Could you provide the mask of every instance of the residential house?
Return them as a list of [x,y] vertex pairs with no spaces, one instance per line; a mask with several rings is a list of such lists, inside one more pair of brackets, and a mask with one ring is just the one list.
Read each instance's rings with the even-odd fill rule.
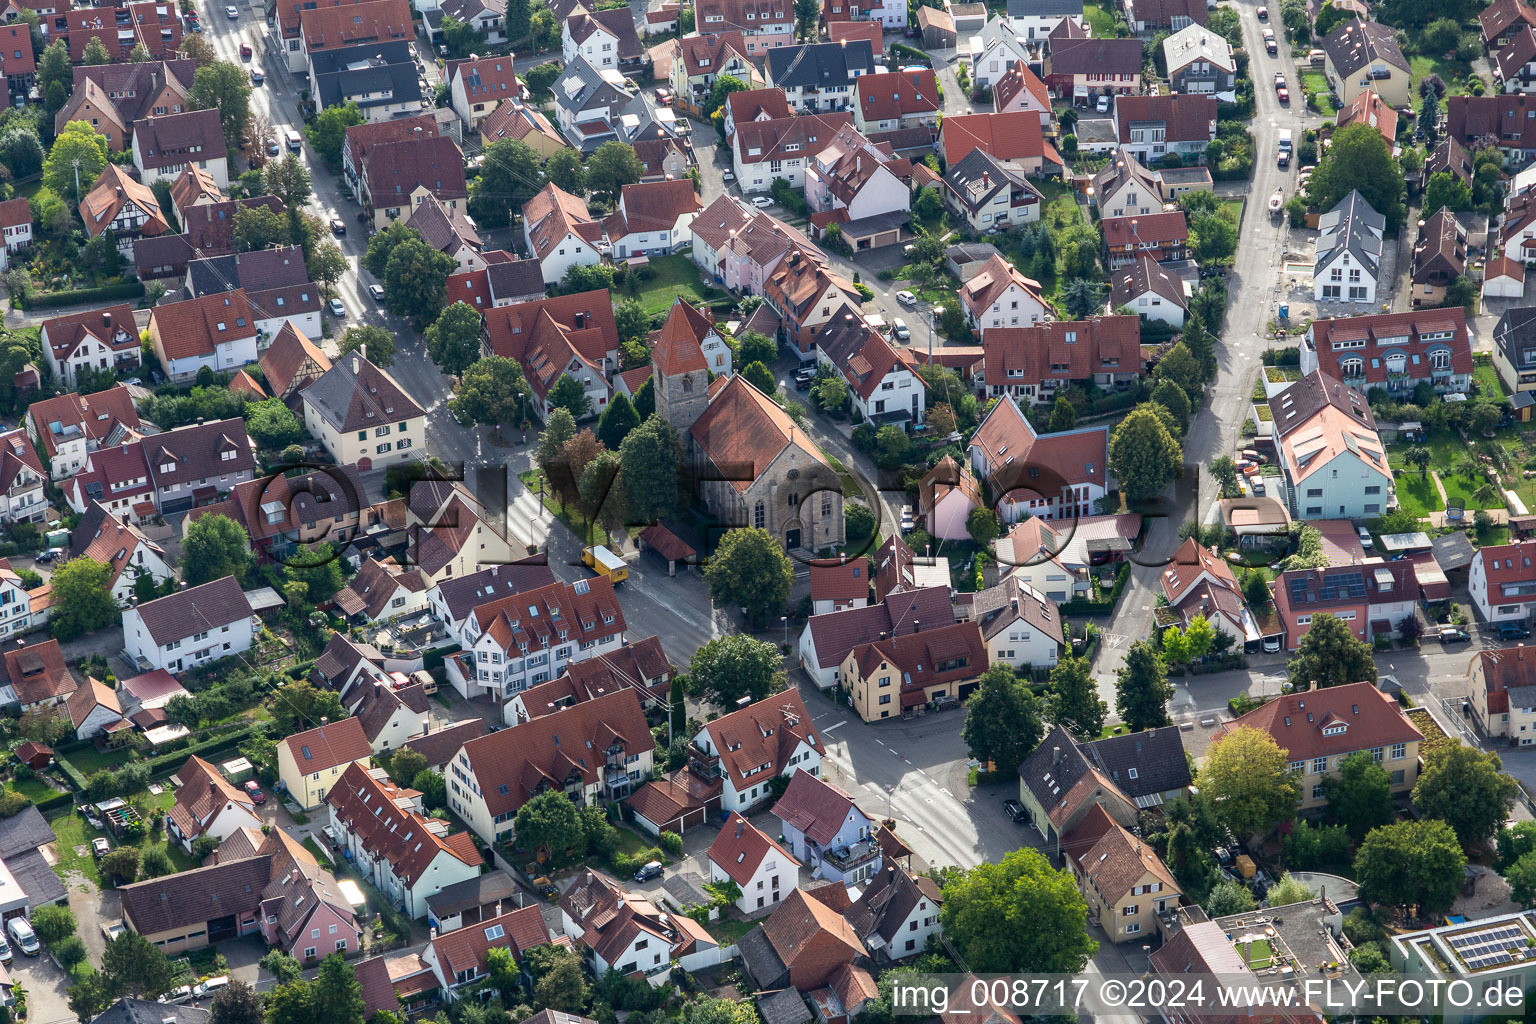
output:
[[651,775],[654,743],[637,695],[630,689],[604,695],[466,742],[447,766],[449,807],[487,844],[510,838],[517,810],[532,797],[546,790],[563,791],[585,806],[622,798]]
[[1313,296],[1319,301],[1341,301],[1374,303],[1386,222],[1384,217],[1375,211],[1358,191],[1352,191],[1321,217],[1313,273]]
[[29,26],[24,23],[18,24],[12,23],[0,27],[0,74],[4,75],[12,107],[24,104],[33,87],[36,77],[36,63]]
[[841,129],[852,124],[852,118],[845,112],[809,116],[804,115],[740,123],[731,137],[733,170],[743,193],[767,192],[775,179],[783,178],[793,189],[799,190],[805,187],[805,172],[812,158],[831,142]]
[[1175,210],[1136,217],[1110,217],[1100,220],[1107,260],[1112,272],[1131,264],[1144,254],[1162,264],[1186,259],[1189,252],[1189,232],[1187,218],[1183,210]]
[[[673,964],[688,972],[721,963],[719,945],[702,926],[683,914],[669,914],[642,894],[628,891],[615,881],[589,869],[578,877],[560,900],[560,921],[565,935],[575,946],[591,969],[600,976],[612,970],[631,976],[642,976],[652,986],[661,986],[670,979]],[[583,1020],[562,1015],[570,1022]],[[564,1020],[547,1024],[568,1024]]]
[[204,203],[187,209],[181,214],[183,234],[141,237],[135,245],[133,257],[136,268],[144,280],[165,282],[168,288],[184,276],[189,262],[194,258],[230,254],[236,251],[233,224],[236,213],[242,209],[261,208],[284,214],[287,208],[278,197],[266,195],[236,200]]
[[623,689],[633,690],[648,711],[664,710],[670,700],[670,686],[677,672],[668,659],[658,637],[653,635],[582,661],[570,663],[559,677],[517,692],[502,709],[505,724],[512,725],[553,713],[566,707]]
[[702,726],[690,743],[689,758],[698,763],[698,770],[711,784],[706,806],[723,811],[747,812],[771,798],[771,780],[782,775],[794,776],[797,766],[819,778],[822,755],[820,738],[799,696],[792,691],[785,691],[729,713]]
[[1374,417],[1363,394],[1322,371],[1315,371],[1271,398],[1270,407],[1287,507],[1293,517],[1315,519],[1326,515],[1357,520],[1377,517],[1392,506],[1392,479],[1384,447],[1376,431]]
[[1132,387],[1141,377],[1140,321],[1129,316],[1115,315],[1068,321],[1049,321],[1024,327],[989,326],[983,333],[981,369],[973,381],[989,398],[1004,394],[1033,403],[1048,403],[1072,384],[1086,385],[1090,380],[1096,388],[1111,391]]
[[963,540],[969,536],[968,522],[971,512],[985,504],[984,496],[974,476],[947,454],[923,477],[919,485],[918,516],[929,536],[943,540]]
[[59,480],[75,475],[84,468],[89,453],[140,428],[140,421],[128,388],[121,384],[83,397],[76,392],[35,402],[28,406],[25,420],[28,436],[47,454],[50,479]]
[[319,807],[350,765],[358,762],[365,768],[372,765],[372,751],[361,722],[357,718],[350,717],[334,722],[329,722],[290,736],[277,743],[278,777],[288,795],[301,809],[306,811]]
[[89,678],[70,695],[65,703],[66,716],[75,733],[76,739],[89,740],[132,727],[132,723],[126,722],[114,690],[94,678]]
[[335,605],[349,620],[370,623],[417,614],[428,608],[426,593],[431,583],[419,568],[404,568],[391,557],[381,561],[370,556],[362,565],[351,581],[333,596]]
[[148,327],[149,343],[171,381],[191,381],[204,366],[215,372],[238,369],[257,360],[257,316],[244,290],[235,289],[157,306],[151,312]]
[[158,587],[175,578],[175,572],[162,546],[150,539],[126,517],[117,516],[98,501],[91,501],[71,536],[69,557],[88,557],[108,567],[108,587],[115,601],[126,608],[136,599],[138,579],[146,577]]
[[521,100],[526,92],[513,67],[513,61],[508,57],[493,55],[450,63],[446,79],[450,89],[450,106],[471,129],[478,128],[505,100]]
[[816,345],[820,363],[841,375],[848,384],[853,407],[862,419],[878,425],[897,423],[910,428],[923,423],[926,405],[926,389],[915,361],[907,350],[894,345],[850,310],[840,318],[835,318],[820,334]]
[[471,26],[492,46],[507,43],[506,6],[505,0],[438,0],[434,11],[430,2],[419,8],[431,41],[437,42],[442,39],[442,29],[446,16]]
[[[139,443],[142,461],[147,461],[155,508],[167,515],[216,500],[239,484],[253,479],[256,465],[252,443],[240,418],[187,425],[157,434]],[[111,481],[114,486],[131,480],[126,473],[138,467],[131,464],[124,467],[126,474]],[[107,451],[103,450],[92,455],[92,464]]]
[[[1422,383],[1429,383],[1439,393],[1466,393],[1470,387],[1473,368],[1472,352],[1464,310],[1458,306],[1450,308],[1314,320],[1301,340],[1301,373],[1320,371],[1364,392],[1376,388],[1404,397]],[[1500,330],[1495,330],[1495,366],[1500,362]],[[1500,323],[1518,319],[1507,315]]]
[[562,374],[571,376],[584,386],[593,412],[599,414],[606,406],[612,391],[607,376],[619,366],[619,342],[611,294],[605,291],[591,291],[514,304],[485,311],[486,335],[484,346],[490,353],[519,360],[535,399],[532,409],[542,421],[547,415],[547,394]]
[[795,14],[792,3],[787,0],[704,0],[696,12],[696,27],[699,32],[740,31],[746,41],[748,57],[756,58],[775,49],[794,46]]
[[[1381,132],[1390,149],[1397,150],[1396,135],[1398,115],[1373,89],[1364,89],[1353,102],[1339,111],[1336,121],[1336,127],[1341,128],[1354,123],[1365,123]],[[1460,146],[1448,138],[1445,143]]]
[[19,642],[14,649],[5,651],[3,657],[6,679],[15,703],[22,713],[49,707],[59,707],[67,713],[65,706],[81,684],[66,665],[58,640],[50,639],[39,643]]
[[862,939],[876,962],[890,962],[922,954],[941,936],[940,910],[943,900],[938,884],[926,875],[918,876],[896,863],[888,863],[872,876],[844,915],[856,934]]
[[242,291],[249,302],[257,331],[258,350],[262,352],[289,322],[306,338],[316,342],[322,338],[320,287],[311,281],[301,247],[289,245],[242,253],[191,259],[188,264],[182,293],[188,298],[199,298],[236,289]]
[[1044,81],[1057,97],[1077,102],[1104,95],[1119,97],[1140,93],[1142,89],[1142,43],[1138,39],[1082,38],[1060,40],[1053,45],[1044,65]]
[[337,633],[332,636],[311,670],[308,679],[313,686],[334,691],[339,695],[344,706],[357,701],[362,694],[380,682],[394,683],[384,668],[385,658],[375,647],[350,640],[345,634]]
[[1470,564],[1468,586],[1473,603],[1484,620],[1491,622],[1513,621],[1522,622],[1530,618],[1530,602],[1536,595],[1536,575],[1531,568],[1532,557],[1536,554],[1536,541],[1521,540],[1509,544],[1484,546],[1476,551]]
[[123,613],[124,651],[142,671],[157,668],[179,673],[221,658],[245,653],[254,643],[253,610],[235,577],[229,576],[128,608]]
[[993,87],[1010,68],[1020,62],[1029,63],[1032,59],[1038,67],[1040,53],[1037,47],[1031,47],[1008,17],[990,17],[974,35],[959,31],[960,25],[955,25],[959,34],[968,35],[968,54],[962,56],[962,60],[968,55],[971,80],[975,88]]
[[[887,593],[872,606],[810,616],[798,642],[799,665],[822,690],[829,690],[840,683],[842,663],[849,652],[862,644],[916,630],[922,622],[944,624],[955,621],[946,578],[945,585],[897,589]],[[877,567],[883,558],[876,557]]]
[[596,266],[609,248],[600,222],[592,218],[583,199],[566,192],[550,182],[523,207],[524,236],[529,251],[539,262],[543,279],[547,285],[559,283],[572,266]]
[[93,503],[101,503],[113,515],[125,522],[139,525],[159,514],[155,501],[156,490],[151,478],[143,441],[123,444],[115,448],[103,448],[90,454],[84,471],[65,481],[61,486],[67,503],[73,511],[83,515]]
[[1161,211],[1162,206],[1155,177],[1133,152],[1121,148],[1115,150],[1110,159],[1094,178],[1088,196],[1090,202],[1096,204],[1102,218],[1142,217]]
[[[862,968],[868,961],[868,951],[853,928],[833,905],[814,893],[819,890],[801,888],[793,891],[772,914],[737,941],[744,971],[759,990],[788,987],[801,992],[812,991],[829,984],[840,968],[854,966]],[[826,887],[846,895],[844,888],[830,883]]]
[[375,230],[382,230],[393,220],[408,218],[412,209],[431,195],[451,209],[457,209],[468,201],[463,156],[452,139],[439,136],[376,143],[366,148],[362,157],[361,186],[365,209]]
[[1184,282],[1170,273],[1150,255],[1139,253],[1137,259],[1112,273],[1109,306],[1111,310],[1128,309],[1140,316],[1164,322],[1176,330],[1182,328],[1187,313],[1189,300]]
[[875,820],[861,810],[849,793],[801,769],[795,772],[772,812],[779,821],[782,840],[791,855],[808,868],[813,878],[829,879],[850,886],[866,881],[881,868],[882,851],[874,836]]
[[1454,137],[1447,135],[1427,155],[1420,185],[1425,188],[1434,174],[1444,172],[1449,174],[1470,188],[1473,182],[1474,168],[1471,157],[1465,147]]
[[640,66],[644,62],[645,51],[637,33],[633,16],[615,15],[613,9],[593,12],[579,6],[561,22],[562,56],[567,63],[579,57],[595,68],[616,68],[621,70]]
[[774,48],[767,52],[766,65],[767,85],[784,89],[786,101],[793,111],[812,114],[851,109],[855,100],[854,83],[859,76],[874,74],[874,50],[867,41],[856,40],[846,43],[807,43],[797,47]]
[[642,171],[640,182],[681,179],[689,176],[689,170],[693,165],[690,145],[677,137],[663,133],[658,133],[656,138],[637,138],[631,144],[641,165]]
[[935,708],[966,697],[989,662],[988,649],[977,622],[960,622],[935,626],[855,646],[844,658],[840,667],[840,686],[855,710],[866,723],[902,715],[917,707]]
[[978,146],[951,168],[944,179],[943,199],[950,210],[962,218],[977,233],[987,233],[1037,221],[1044,203],[1042,194],[1022,172]]
[[1420,224],[1418,238],[1415,243],[1411,267],[1412,305],[1416,308],[1423,306],[1438,306],[1444,301],[1447,287],[1466,273],[1468,236],[1449,208],[1442,208]]
[[690,238],[689,226],[702,206],[691,180],[681,178],[672,180],[627,184],[621,187],[617,209],[600,223],[614,261],[642,255],[652,256],[669,255],[679,250]]
[[194,841],[206,836],[221,843],[241,828],[261,829],[262,823],[251,795],[228,781],[216,766],[194,755],[185,762],[175,776],[175,799],[166,817],[167,834],[191,855]]
[[1501,93],[1478,97],[1447,97],[1445,128],[1448,135],[1470,151],[1485,145],[1495,145],[1504,155],[1507,162],[1521,166],[1536,156],[1536,132],[1526,133],[1525,129],[1536,114],[1536,99],[1525,93],[1505,94]]
[[367,122],[346,128],[342,153],[342,177],[356,200],[361,203],[366,200],[366,191],[362,184],[368,149],[376,145],[425,138],[436,138],[441,134],[436,119],[429,113],[378,123]]
[[794,245],[764,280],[762,293],[766,304],[780,319],[784,326],[784,336],[798,350],[802,362],[811,361],[813,347],[820,332],[843,307],[858,302],[855,286],[821,261],[819,252],[812,254]]
[[306,428],[318,438],[338,464],[358,466],[360,472],[414,458],[417,450],[425,441],[426,413],[388,372],[379,368],[360,353],[354,352],[343,357],[299,394]]
[[[737,197],[723,194],[698,214],[691,226],[693,242],[692,257],[713,279],[738,292],[762,296],[765,282],[792,248],[811,259],[825,259],[824,255],[806,235],[772,216],[749,207]],[[764,322],[772,322],[767,336],[778,338],[782,321],[770,307],[761,304],[750,322],[760,325],[751,328],[762,331]]]
[[408,42],[414,35],[411,8],[400,0],[367,0],[350,5],[305,6],[299,13],[299,26],[303,60],[312,76],[319,53],[352,48],[366,44],[378,49],[403,41]]
[[1498,51],[1508,44],[1522,26],[1536,26],[1536,13],[1525,0],[1497,0],[1479,13],[1480,30],[1484,47],[1491,59],[1496,57]]
[[982,149],[997,159],[1031,175],[1045,175],[1058,172],[1063,162],[1053,147],[1044,140],[1038,118],[1025,111],[947,115],[940,124],[939,153],[947,167],[955,168],[975,149]]
[[472,575],[486,565],[504,564],[513,561],[507,532],[496,529],[494,515],[462,483],[439,480],[417,480],[405,501],[405,516],[403,524],[394,516],[388,517],[388,525],[405,530],[408,537],[405,564],[419,568],[432,584],[440,583],[445,577]]
[[862,556],[850,559],[845,556],[835,560],[825,559],[811,562],[808,567],[812,604],[812,614],[819,615],[856,607],[866,607],[869,603],[870,578],[868,559]]
[[218,111],[210,109],[146,117],[136,121],[132,128],[131,143],[133,162],[141,181],[148,185],[163,179],[174,179],[190,166],[208,174],[221,190],[229,187],[228,144],[225,139]]
[[1424,737],[1393,697],[1381,692],[1372,682],[1356,682],[1324,689],[1284,695],[1221,726],[1213,738],[1213,745],[1242,728],[1256,728],[1270,735],[1288,759],[1290,770],[1300,783],[1299,811],[1306,812],[1326,807],[1323,778],[1337,777],[1340,766],[1351,753],[1366,752],[1389,773],[1391,792],[1406,795],[1417,781],[1419,747]]
[[1511,392],[1536,390],[1536,306],[1508,308],[1501,315],[1493,331],[1493,363],[1505,388]]
[[1093,805],[1079,824],[1065,838],[1066,858],[1078,887],[1088,905],[1089,920],[1100,927],[1114,943],[1143,942],[1150,934],[1162,932],[1160,918],[1171,915],[1181,902],[1181,888],[1155,850],[1116,821],[1102,806]]
[[790,118],[793,114],[781,88],[758,88],[728,93],[724,107],[724,127],[727,140],[732,138],[738,125],[750,122]]
[[397,675],[392,675],[389,681],[375,680],[372,686],[358,686],[347,703],[348,711],[362,722],[370,748],[376,752],[397,749],[406,740],[425,733],[429,724],[427,687],[420,683],[404,685]]
[[977,592],[971,602],[970,618],[980,628],[989,662],[1007,664],[1016,669],[1039,669],[1054,666],[1062,655],[1065,642],[1061,619],[1057,612],[1055,601],[1029,584],[1026,573],[1013,572],[996,585]]
[[639,140],[684,134],[690,130],[686,119],[680,120],[673,108],[658,105],[652,94],[641,91],[615,68],[596,69],[582,57],[568,62],[553,87],[556,100],[556,122],[568,141],[583,153],[590,154],[608,141],[620,141],[632,145]]
[[861,76],[855,80],[854,126],[863,134],[937,124],[941,109],[935,73],[931,70]]
[[450,834],[451,824],[425,815],[420,793],[394,785],[383,770],[355,760],[348,764],[323,798],[329,813],[329,824],[339,846],[354,867],[409,918],[416,919],[427,915],[427,900],[447,886],[478,877],[483,862],[473,834],[463,831]]
[[309,56],[309,89],[321,109],[355,103],[364,118],[371,122],[381,122],[418,113],[425,99],[412,58],[410,44],[405,38],[323,50]]
[[539,907],[530,905],[432,938],[421,954],[421,959],[432,971],[444,1001],[451,1002],[480,991],[489,973],[488,951],[495,947],[511,952],[514,963],[520,963],[530,948],[551,943],[551,937]]
[[1017,60],[1010,63],[993,85],[994,110],[1003,113],[1023,112],[1036,114],[1040,118],[1042,130],[1049,127],[1053,116],[1053,110],[1048,89],[1043,81],[1030,67],[1027,61]]
[[1213,95],[1220,100],[1231,102],[1235,101],[1236,81],[1236,65],[1230,44],[1221,36],[1199,23],[1191,23],[1164,39],[1162,44],[1170,87],[1173,93],[1185,95]]
[[1084,16],[1083,5],[1077,0],[1009,0],[1005,9],[1009,22],[1020,35],[1031,41],[1048,39],[1064,21],[1081,22]]
[[92,39],[99,39],[113,64],[127,61],[135,47],[142,45],[153,61],[166,61],[180,53],[182,24],[176,4],[149,1],[126,4],[106,16],[102,10],[90,8],[64,9],[52,22],[67,44],[71,63],[85,63],[85,52]]
[[1404,621],[1416,618],[1420,590],[1413,561],[1402,559],[1396,561],[1344,564],[1322,569],[1291,570],[1280,573],[1273,585],[1276,610],[1285,629],[1287,650],[1296,650],[1316,614],[1330,613],[1366,643],[1380,637],[1391,639],[1401,635]]
[[1107,429],[1093,426],[1039,437],[1011,395],[1004,394],[988,413],[970,439],[968,450],[973,473],[988,480],[996,511],[1006,524],[1033,514],[1045,520],[1092,515],[1095,501],[1106,493]]
[[988,331],[999,328],[1035,324],[1050,316],[1041,294],[1039,283],[1026,277],[1013,265],[998,255],[994,255],[979,273],[960,287],[960,301],[970,326],[985,338]]
[[142,237],[152,237],[168,233],[169,226],[150,188],[136,180],[118,165],[108,163],[80,203],[80,215],[86,231],[93,239],[110,231],[121,254],[131,258],[136,240]]
[[[1058,861],[1072,852],[1065,840],[1097,808],[1121,826],[1129,828],[1138,824],[1138,806],[1108,777],[1106,768],[1090,755],[1091,744],[1079,745],[1067,730],[1058,725],[1050,731],[1019,767],[1019,799],[1027,818],[1045,841],[1047,854]],[[1187,779],[1189,769],[1184,765],[1184,774]],[[1178,761],[1185,763],[1181,750]]]
[[1202,159],[1207,146],[1215,138],[1217,117],[1218,97],[1209,93],[1148,96],[1124,96],[1116,101],[1114,114],[1118,141],[1123,150],[1146,162],[1156,162],[1171,153],[1187,160]]
[[124,924],[172,956],[242,936],[256,935],[307,965],[317,964],[323,954],[359,949],[358,921],[334,877],[319,866],[311,852],[279,829],[266,836],[254,828],[241,828],[225,840],[208,865],[121,887]]
[[49,510],[43,490],[46,479],[46,473],[36,452],[23,429],[0,433],[0,492],[4,493],[0,505],[0,522],[39,522]]
[[570,148],[562,134],[542,111],[515,99],[505,99],[484,115],[479,125],[483,144],[506,139],[522,141],[535,150],[541,160],[547,160],[560,150]]
[[1363,89],[1372,89],[1390,106],[1397,109],[1409,106],[1414,98],[1410,94],[1411,69],[1396,41],[1393,29],[1381,23],[1356,19],[1341,25],[1320,42],[1325,54],[1325,74],[1335,97],[1342,106],[1352,104]]
[[1248,606],[1234,572],[1218,551],[1208,549],[1191,538],[1181,545],[1161,575],[1162,590],[1169,607],[1175,611],[1186,629],[1195,618],[1204,618],[1213,629],[1226,634],[1238,645],[1259,638],[1259,628]]
[[746,43],[741,31],[723,30],[679,38],[673,43],[670,81],[677,108],[701,118],[716,79],[722,75],[729,75],[751,88],[762,85],[763,78],[748,55]]
[[4,240],[0,248],[0,270],[8,269],[11,257],[19,254],[29,248],[33,240],[33,222],[30,207],[22,196],[0,202],[0,239]]
[[742,894],[734,901],[738,910],[745,915],[779,904],[784,896],[798,889],[800,862],[787,850],[751,824],[740,813],[732,812],[726,819],[719,833],[705,855],[710,867],[710,880],[716,883],[735,882]]
[[1510,648],[1479,651],[1472,655],[1467,674],[1467,692],[1473,713],[1482,731],[1491,738],[1506,740],[1510,746],[1528,746],[1536,743],[1536,672],[1533,668],[1533,652],[1523,645]]
[[1516,28],[1509,42],[1490,59],[1496,89],[1506,93],[1528,93],[1536,90],[1536,33],[1529,24]]
[[1124,6],[1127,20],[1133,32],[1140,34],[1151,33],[1161,29],[1177,32],[1191,25],[1204,25],[1208,9],[1196,0],[1125,0]]
[[190,58],[176,60],[75,66],[69,99],[55,115],[55,131],[60,133],[69,121],[88,121],[106,140],[110,151],[117,152],[129,148],[134,123],[144,117],[179,113],[186,109],[186,102],[196,65]]
[[480,254],[487,265],[479,270],[449,276],[447,286],[449,301],[463,301],[479,309],[489,309],[544,298],[546,290],[538,260],[517,258],[501,249]]
[[0,639],[18,636],[45,623],[49,614],[50,591],[40,588],[35,598],[24,585],[18,573],[11,567],[8,559],[0,559]]

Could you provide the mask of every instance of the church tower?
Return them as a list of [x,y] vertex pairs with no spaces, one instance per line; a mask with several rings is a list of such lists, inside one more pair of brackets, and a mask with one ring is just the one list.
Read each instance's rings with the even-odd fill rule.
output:
[[710,319],[677,297],[653,347],[652,356],[655,409],[681,434],[686,434],[708,406],[708,371],[700,340],[714,325]]

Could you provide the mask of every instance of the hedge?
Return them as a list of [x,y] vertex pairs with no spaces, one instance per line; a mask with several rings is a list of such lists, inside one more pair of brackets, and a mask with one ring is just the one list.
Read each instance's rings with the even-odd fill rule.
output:
[[63,752],[55,750],[55,762],[65,774],[70,784],[83,793],[86,787],[86,779],[80,772],[76,770]]
[[74,793],[57,793],[34,804],[40,812],[46,813],[64,807],[72,807],[74,802]]
[[902,57],[919,62],[926,66],[931,67],[932,59],[926,52],[900,43],[893,43],[889,47],[890,55]]
[[[166,770],[173,770],[194,755],[202,756],[234,748],[250,730],[244,729],[239,732],[223,732],[208,739],[161,754],[149,759],[151,777],[155,776]],[[67,759],[67,754],[56,750],[55,762],[63,770],[69,781],[81,793],[85,792],[87,780]],[[73,748],[77,750],[86,744],[82,744]]]
[[1109,614],[1115,607],[1130,577],[1131,566],[1128,562],[1122,562],[1117,572],[1115,582],[1107,600],[1095,601],[1078,599],[1061,604],[1058,609],[1060,616],[1075,615],[1090,615]]
[[15,301],[24,309],[31,309],[74,305],[118,299],[138,298],[144,295],[144,286],[139,280],[119,284],[91,288],[36,294],[24,301],[18,296]]

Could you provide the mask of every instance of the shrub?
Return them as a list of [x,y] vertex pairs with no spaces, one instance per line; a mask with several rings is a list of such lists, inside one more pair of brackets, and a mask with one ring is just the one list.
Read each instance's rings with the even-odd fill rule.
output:
[[103,302],[116,299],[137,298],[144,294],[144,286],[139,280],[98,287],[31,295],[23,300],[21,295],[13,296],[23,308],[33,309]]
[[683,849],[683,841],[681,836],[671,831],[662,831],[658,836],[661,847],[673,858],[681,856]]

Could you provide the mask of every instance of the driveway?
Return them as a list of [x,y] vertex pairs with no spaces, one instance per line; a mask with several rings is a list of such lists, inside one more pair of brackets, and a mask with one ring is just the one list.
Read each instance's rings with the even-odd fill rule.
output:
[[68,1005],[67,990],[70,985],[70,978],[47,956],[25,957],[17,951],[8,969],[13,983],[21,985],[26,992],[29,1024],[74,1024],[76,1017]]

